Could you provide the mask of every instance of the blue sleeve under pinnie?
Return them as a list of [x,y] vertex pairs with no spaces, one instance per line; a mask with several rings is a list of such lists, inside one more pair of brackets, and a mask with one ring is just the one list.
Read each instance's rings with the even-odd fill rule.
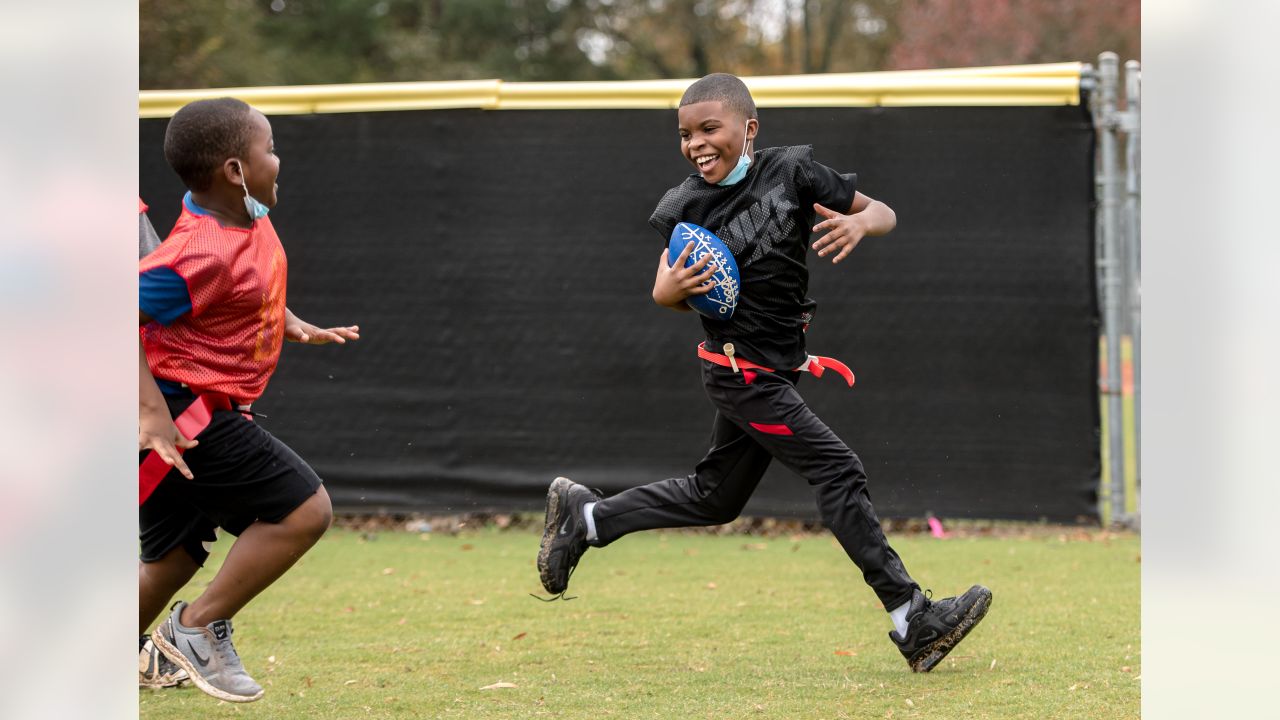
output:
[[167,326],[179,317],[192,310],[192,303],[186,280],[171,268],[162,266],[139,274],[139,308],[155,321]]

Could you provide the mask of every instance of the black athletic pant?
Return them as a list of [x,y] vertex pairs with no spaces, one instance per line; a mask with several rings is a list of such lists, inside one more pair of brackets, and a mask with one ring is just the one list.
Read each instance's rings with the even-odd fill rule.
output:
[[812,485],[824,524],[831,530],[887,610],[909,601],[917,585],[909,576],[896,552],[889,546],[870,501],[862,462],[808,407],[795,388],[799,372],[744,374],[703,360],[703,375],[706,392],[718,411],[713,426],[712,447],[690,476],[668,479],[633,488],[598,502],[594,511],[599,546],[634,532],[650,529],[725,524],[738,517],[773,458],[778,459]]

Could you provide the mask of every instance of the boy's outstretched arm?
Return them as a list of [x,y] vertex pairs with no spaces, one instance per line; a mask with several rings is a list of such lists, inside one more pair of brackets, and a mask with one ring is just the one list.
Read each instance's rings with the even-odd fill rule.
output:
[[331,343],[345,344],[346,340],[359,340],[359,326],[355,325],[325,329],[320,328],[299,318],[286,307],[285,312],[285,339],[290,341],[316,345],[321,345]]
[[714,281],[709,281],[718,267],[709,264],[711,253],[706,254],[700,261],[686,268],[684,265],[695,244],[691,240],[672,264],[668,265],[668,250],[664,249],[660,255],[652,296],[656,304],[678,311],[689,311],[689,307],[684,301],[689,297],[708,293],[714,286]]
[[[165,401],[149,368],[140,338],[139,345],[139,451],[152,449],[168,464],[177,468],[188,480],[194,477],[176,448],[188,449],[197,445],[199,441],[186,439],[179,431],[171,418]],[[151,319],[144,313],[140,312],[140,324],[146,324]]]
[[886,234],[896,226],[896,215],[890,207],[856,191],[853,202],[847,213],[841,213],[815,203],[814,210],[825,219],[813,227],[814,232],[828,231],[825,235],[813,243],[812,247],[818,251],[818,257],[824,257],[833,252],[838,252],[832,260],[833,264],[838,263],[850,253],[865,236],[880,236]]

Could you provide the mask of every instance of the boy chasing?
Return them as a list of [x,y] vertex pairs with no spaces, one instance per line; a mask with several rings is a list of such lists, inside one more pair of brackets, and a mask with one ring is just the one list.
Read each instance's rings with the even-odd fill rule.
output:
[[165,133],[165,158],[189,189],[173,232],[160,247],[140,260],[139,444],[141,561],[139,566],[140,628],[143,632],[203,564],[218,526],[238,538],[206,590],[189,604],[179,600],[151,636],[156,646],[206,693],[223,700],[248,703],[264,693],[245,670],[233,646],[231,617],[286,571],[327,531],[332,515],[330,500],[315,472],[297,454],[253,421],[251,404],[260,397],[277,364],[283,339],[316,344],[359,339],[358,326],[322,329],[298,319],[286,307],[287,258],[267,214],[275,204],[279,164],[267,118],[238,99],[222,98],[193,102],[175,113]]

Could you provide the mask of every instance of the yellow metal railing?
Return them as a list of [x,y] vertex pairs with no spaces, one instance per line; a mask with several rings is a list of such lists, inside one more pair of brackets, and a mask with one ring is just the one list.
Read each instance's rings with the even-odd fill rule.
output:
[[[143,91],[139,93],[140,118],[168,118],[182,106],[196,99],[227,96],[238,97],[268,115],[465,108],[493,110],[548,109],[673,109],[692,79],[646,81],[537,83],[482,80]],[[743,77],[760,107],[1030,105],[1079,105],[1081,62],[1054,64],[889,72]]]

